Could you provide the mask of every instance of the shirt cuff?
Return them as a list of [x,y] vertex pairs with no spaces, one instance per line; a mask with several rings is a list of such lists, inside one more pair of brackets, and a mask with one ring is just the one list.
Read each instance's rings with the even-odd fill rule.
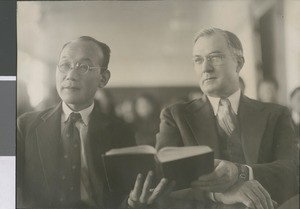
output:
[[244,166],[248,166],[247,167],[249,171],[249,180],[254,180],[253,170],[252,167],[251,167],[247,165]]

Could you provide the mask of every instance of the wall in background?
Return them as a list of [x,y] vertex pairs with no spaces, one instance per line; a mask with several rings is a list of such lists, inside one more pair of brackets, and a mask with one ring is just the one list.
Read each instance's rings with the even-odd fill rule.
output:
[[[136,88],[143,87],[198,87],[197,81],[191,59],[193,39],[200,29],[210,27],[219,27],[233,32],[238,35],[242,42],[244,48],[245,64],[241,73],[246,85],[246,95],[256,99],[256,87],[258,78],[257,71],[257,63],[261,59],[260,46],[255,35],[255,20],[269,8],[276,5],[277,1],[253,1],[249,0],[237,1],[226,0],[222,1],[215,0],[213,1],[78,1],[72,2],[68,1],[62,2],[18,2],[18,11],[17,15],[18,27],[18,81],[23,82],[28,91],[33,106],[38,105],[42,100],[47,99],[55,88],[55,70],[59,53],[63,44],[82,35],[88,35],[106,43],[111,47],[112,53],[109,68],[112,74],[111,79],[107,87],[113,88],[132,87]],[[285,18],[290,31],[295,23],[291,21],[299,9],[299,2],[288,0],[283,3],[284,13],[288,14],[290,10],[294,11]],[[285,88],[285,95],[297,82],[294,77],[291,84],[285,80],[278,80]],[[298,63],[289,61],[290,66],[283,71],[284,78]],[[277,33],[285,33],[285,31],[273,30]],[[293,78],[293,71],[287,79]],[[295,60],[296,55],[288,57]],[[289,38],[283,39],[290,42]],[[285,98],[281,103],[286,103]]]

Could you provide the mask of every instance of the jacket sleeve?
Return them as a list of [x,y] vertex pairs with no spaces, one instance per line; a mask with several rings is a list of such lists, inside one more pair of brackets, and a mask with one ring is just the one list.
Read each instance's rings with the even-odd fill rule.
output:
[[171,107],[167,107],[169,108],[164,108],[161,113],[160,118],[161,122],[160,123],[159,131],[156,136],[156,149],[159,150],[164,147],[169,146],[183,146],[181,134],[174,117],[173,110]]
[[298,160],[299,158],[296,138],[292,126],[290,115],[287,109],[284,109],[276,120],[273,133],[273,141],[271,153],[271,159],[268,163],[260,162],[259,158],[257,164],[250,165],[253,169],[254,179],[258,180],[270,194],[272,198],[279,203],[283,202],[292,196],[297,193],[298,185],[297,186]]
[[[164,108],[161,113],[160,118],[161,119],[159,132],[156,136],[156,149],[159,150],[164,147],[171,146],[184,146],[182,135],[179,128],[180,124],[179,123],[183,121],[182,115],[183,115],[179,106],[169,106],[171,107]],[[210,202],[204,192],[199,192],[195,193],[192,189],[188,188],[188,189],[172,192],[170,196],[163,198],[159,203],[159,207],[164,208],[206,208],[205,206]]]

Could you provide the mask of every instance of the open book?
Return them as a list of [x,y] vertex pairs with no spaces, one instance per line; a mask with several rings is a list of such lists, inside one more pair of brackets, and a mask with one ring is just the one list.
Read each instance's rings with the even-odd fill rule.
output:
[[156,183],[163,177],[169,180],[175,180],[176,184],[175,189],[182,189],[190,187],[190,183],[198,178],[200,175],[207,174],[213,171],[214,167],[214,155],[212,149],[207,146],[168,147],[165,147],[157,152],[156,149],[151,146],[145,145],[129,147],[124,148],[113,149],[103,154],[102,158],[104,165],[109,187],[111,191],[129,191],[133,188],[138,173],[142,173],[145,177],[150,169],[156,173]]

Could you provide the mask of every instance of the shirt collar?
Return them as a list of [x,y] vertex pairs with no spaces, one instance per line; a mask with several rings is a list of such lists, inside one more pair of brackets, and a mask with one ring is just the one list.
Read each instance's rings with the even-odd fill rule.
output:
[[[75,113],[80,113],[81,115],[82,120],[85,125],[87,126],[89,121],[89,117],[94,107],[94,101],[89,107]],[[69,108],[67,104],[64,102],[62,102],[63,116],[63,122],[66,122],[69,117],[69,115],[73,112],[74,112],[73,110]]]
[[[237,91],[228,97],[229,100],[232,108],[235,114],[237,114],[239,105],[240,98],[241,94],[241,90],[239,88]],[[207,95],[208,98],[211,104],[215,115],[217,115],[219,106],[219,103],[221,98],[213,97]]]

